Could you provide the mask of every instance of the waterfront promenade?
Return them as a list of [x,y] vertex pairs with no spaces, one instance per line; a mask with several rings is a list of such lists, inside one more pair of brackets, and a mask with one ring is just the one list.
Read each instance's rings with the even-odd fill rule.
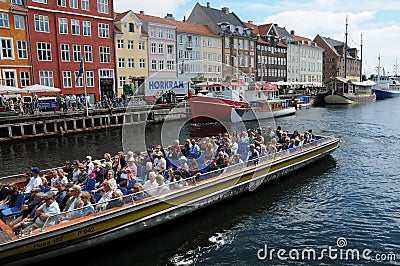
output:
[[128,125],[140,123],[159,123],[163,121],[168,114],[170,119],[173,118],[179,119],[184,118],[189,115],[189,111],[184,104],[179,109],[174,112],[175,117],[171,117],[170,110],[176,107],[176,104],[163,104],[151,105],[143,104],[141,105],[130,105],[125,107],[105,108],[100,108],[85,110],[63,112],[55,111],[37,112],[31,115],[24,115],[4,116],[0,117],[0,142],[10,140],[49,136],[54,135],[62,135],[72,133],[97,130],[114,127],[120,127],[123,125]]

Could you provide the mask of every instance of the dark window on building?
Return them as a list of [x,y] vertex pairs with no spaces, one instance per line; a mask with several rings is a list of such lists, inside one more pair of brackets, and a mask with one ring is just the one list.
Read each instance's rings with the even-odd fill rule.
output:
[[135,31],[134,28],[134,24],[133,23],[129,23],[129,32],[134,32]]

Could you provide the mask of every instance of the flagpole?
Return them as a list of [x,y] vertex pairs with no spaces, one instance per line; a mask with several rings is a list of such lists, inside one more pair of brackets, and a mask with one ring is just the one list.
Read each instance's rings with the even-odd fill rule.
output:
[[83,78],[84,92],[85,96],[84,103],[86,107],[86,116],[89,116],[88,111],[88,106],[89,104],[87,100],[87,86],[86,82],[85,67],[85,61],[83,57],[82,58],[83,73]]

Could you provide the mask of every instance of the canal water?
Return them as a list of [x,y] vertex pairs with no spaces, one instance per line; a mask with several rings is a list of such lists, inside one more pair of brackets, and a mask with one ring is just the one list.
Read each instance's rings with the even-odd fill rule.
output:
[[[400,151],[400,99],[388,99],[364,105],[312,108],[297,111],[296,115],[276,119],[275,123],[284,129],[304,131],[312,128],[316,134],[333,135],[341,139],[340,147],[331,155],[306,168],[289,175],[278,181],[157,227],[125,238],[62,257],[37,264],[51,265],[65,261],[82,265],[291,265],[374,265],[383,264],[400,265]],[[47,168],[60,165],[66,160],[81,159],[90,154],[97,158],[102,157],[104,152],[115,153],[123,148],[121,130],[114,129],[100,132],[70,135],[62,137],[20,141],[0,144],[0,168],[3,176],[26,171],[28,166]],[[210,132],[217,127],[213,124],[194,124],[184,128],[180,134],[180,139],[195,135],[200,131]],[[147,126],[146,131],[138,130],[139,137],[144,134],[158,144],[161,125]],[[394,254],[397,261],[391,261]]]

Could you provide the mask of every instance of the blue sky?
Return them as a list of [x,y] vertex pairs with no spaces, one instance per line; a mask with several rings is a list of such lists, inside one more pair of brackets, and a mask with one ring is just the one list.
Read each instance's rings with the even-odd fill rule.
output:
[[[397,58],[399,66],[397,73],[400,73],[400,51],[399,47],[400,41],[400,0],[383,0],[379,1],[365,0],[287,0],[277,1],[255,0],[251,1],[241,0],[233,0],[227,1],[217,0],[210,1],[211,7],[219,9],[225,6],[229,8],[230,12],[235,12],[243,22],[251,20],[256,24],[275,23],[289,30],[294,30],[296,35],[313,39],[317,34],[343,41],[345,40],[345,27],[346,15],[348,19],[348,30],[349,36],[348,43],[350,47],[357,47],[360,51],[361,33],[363,36],[363,72],[368,75],[376,73],[379,53],[381,58],[381,65],[387,73],[394,74]],[[188,17],[197,1],[187,0],[114,0],[114,8],[116,12],[131,10],[138,12],[142,10],[147,14],[164,17],[167,13],[172,13],[177,20],[182,20],[184,16]],[[198,2],[205,7],[207,1]]]

